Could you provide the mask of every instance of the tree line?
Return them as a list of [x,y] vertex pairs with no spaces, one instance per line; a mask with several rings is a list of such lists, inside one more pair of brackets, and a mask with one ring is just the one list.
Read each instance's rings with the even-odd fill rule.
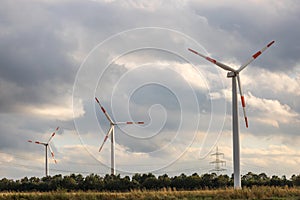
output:
[[[157,190],[165,188],[170,188],[178,190],[187,190],[210,189],[224,188],[233,186],[233,176],[229,177],[228,175],[218,175],[214,173],[199,175],[195,173],[189,176],[182,174],[178,176],[170,177],[166,174],[157,177],[151,173],[146,174],[134,174],[131,178],[128,176],[121,177],[120,175],[106,175],[102,177],[96,174],[91,174],[84,177],[80,174],[74,174],[63,176],[60,174],[41,178],[35,177],[30,177],[32,178],[25,177],[19,180],[15,180],[4,178],[0,180],[0,191],[12,191],[27,192],[38,191],[42,192],[63,190],[68,191],[119,191],[123,192],[133,190]],[[285,176],[279,177],[274,175],[269,177],[264,173],[257,174],[250,172],[242,176],[242,185],[247,187],[258,186],[286,186],[291,187],[300,186],[300,175],[293,175],[289,180]]]

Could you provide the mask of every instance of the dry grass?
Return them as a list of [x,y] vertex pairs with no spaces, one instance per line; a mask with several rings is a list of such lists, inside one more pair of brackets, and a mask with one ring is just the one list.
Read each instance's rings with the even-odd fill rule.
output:
[[83,199],[88,200],[101,199],[108,200],[115,199],[119,200],[124,199],[158,199],[156,200],[165,199],[208,199],[273,199],[277,199],[300,200],[300,188],[276,187],[254,187],[250,188],[244,188],[240,190],[235,190],[231,188],[226,189],[208,190],[182,191],[178,191],[170,189],[165,189],[158,191],[149,191],[135,190],[128,192],[92,192],[94,191],[86,192],[65,192],[61,191],[55,192],[48,192],[42,193],[38,192],[22,193],[0,193],[0,200],[5,199],[49,199],[59,199]]

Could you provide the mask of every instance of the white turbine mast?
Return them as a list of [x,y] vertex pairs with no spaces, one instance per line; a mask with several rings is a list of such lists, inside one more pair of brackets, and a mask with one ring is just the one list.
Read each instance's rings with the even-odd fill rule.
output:
[[[47,142],[42,142],[36,141],[34,142],[35,144],[44,145],[45,147],[45,175],[47,178],[48,174],[48,148],[50,152],[53,160],[54,160],[55,164],[57,163],[57,162],[54,156],[54,153],[51,147],[50,142],[55,135],[56,133],[59,129],[59,127],[57,127],[55,131],[55,133],[54,131]],[[32,140],[28,140],[28,142],[33,143],[33,142]]]
[[248,129],[248,120],[246,115],[245,106],[245,100],[242,92],[241,83],[239,75],[240,72],[253,61],[259,56],[276,41],[273,41],[259,51],[252,55],[252,57],[246,62],[242,65],[241,65],[239,69],[236,70],[231,67],[220,62],[212,58],[206,56],[194,50],[189,48],[188,50],[202,57],[216,65],[227,71],[228,71],[227,76],[228,78],[232,78],[232,120],[233,142],[233,150],[234,170],[234,188],[241,188],[240,162],[240,156],[239,133],[238,119],[237,96],[237,92],[236,79],[237,81],[240,94],[243,111],[246,126]]
[[106,135],[105,136],[104,140],[99,149],[99,153],[101,151],[105,143],[109,136],[110,134],[111,138],[111,174],[114,175],[115,175],[115,148],[114,131],[114,126],[117,125],[117,126],[122,125],[142,124],[144,124],[145,123],[141,121],[135,122],[131,121],[123,122],[114,122],[101,104],[97,97],[95,97],[96,102],[97,102],[110,124],[110,127]]

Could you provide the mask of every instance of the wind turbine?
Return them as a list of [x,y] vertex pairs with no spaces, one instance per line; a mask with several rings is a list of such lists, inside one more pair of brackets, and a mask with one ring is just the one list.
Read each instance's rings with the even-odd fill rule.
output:
[[259,56],[276,41],[273,41],[259,51],[252,55],[252,57],[246,62],[242,65],[241,65],[239,69],[236,70],[231,67],[220,62],[212,58],[206,56],[196,51],[189,48],[188,50],[202,57],[216,65],[227,71],[228,71],[227,76],[228,78],[232,78],[232,120],[233,142],[233,150],[234,170],[234,188],[241,188],[240,164],[240,156],[239,133],[238,119],[237,96],[237,88],[236,81],[237,79],[239,89],[245,122],[247,129],[248,127],[248,120],[246,115],[245,106],[245,102],[241,87],[241,83],[240,79],[239,74],[242,70]]
[[[49,139],[46,143],[44,142],[35,141],[34,143],[37,144],[44,145],[45,147],[45,174],[47,178],[48,175],[48,147],[51,154],[51,155],[55,163],[57,163],[56,159],[54,158],[54,154],[52,149],[50,145],[50,142],[55,135],[59,128],[58,126],[55,131],[56,132],[53,132]],[[28,142],[33,143],[33,141],[32,140],[28,140]]]
[[144,124],[145,123],[141,121],[135,122],[131,121],[125,122],[114,122],[108,114],[102,105],[101,105],[99,100],[98,100],[96,96],[95,99],[96,101],[100,107],[102,111],[105,115],[107,119],[110,123],[110,128],[107,133],[102,144],[99,149],[99,153],[101,151],[105,143],[108,138],[109,135],[111,135],[111,174],[114,175],[115,175],[115,154],[114,152],[115,148],[114,131],[114,126],[117,125],[117,126],[120,125],[140,124]]

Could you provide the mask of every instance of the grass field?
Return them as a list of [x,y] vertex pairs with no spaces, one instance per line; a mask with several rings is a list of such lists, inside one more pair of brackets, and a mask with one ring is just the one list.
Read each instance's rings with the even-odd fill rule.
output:
[[300,188],[276,187],[254,187],[252,188],[244,188],[240,190],[235,190],[231,188],[227,189],[209,190],[183,191],[178,191],[170,189],[166,189],[158,191],[145,191],[137,190],[129,192],[66,192],[62,191],[54,192],[47,192],[43,193],[39,192],[21,193],[12,192],[0,193],[0,199],[15,199],[13,200],[20,199],[51,199],[55,200],[66,199],[83,199],[87,200],[102,199],[106,200],[117,199],[174,199],[203,199],[207,200],[212,199],[281,199],[296,200],[300,200]]

